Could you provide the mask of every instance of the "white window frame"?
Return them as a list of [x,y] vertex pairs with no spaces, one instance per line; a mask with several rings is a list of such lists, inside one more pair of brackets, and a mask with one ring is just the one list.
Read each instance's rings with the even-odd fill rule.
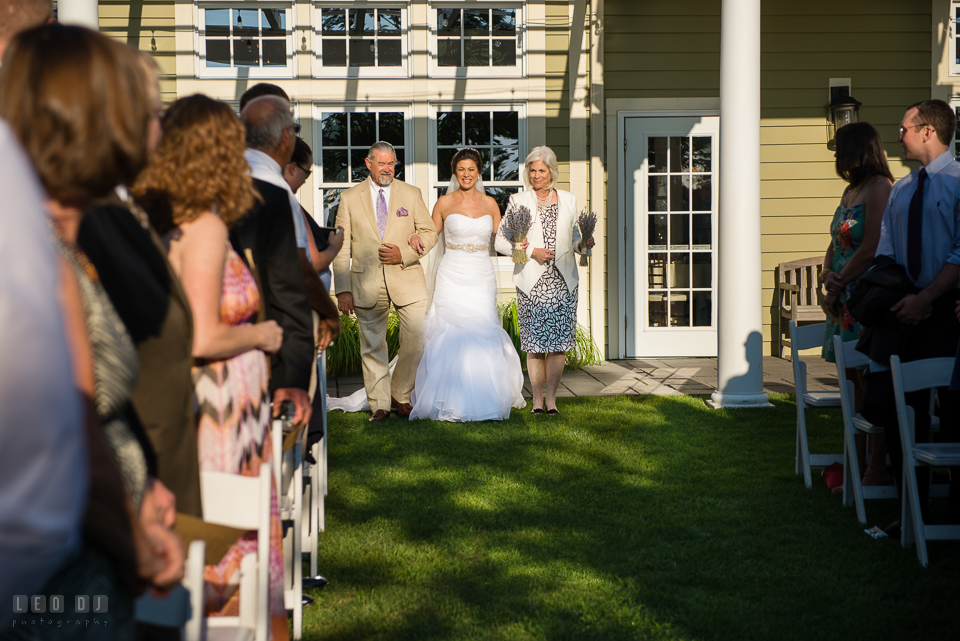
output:
[[[528,39],[525,28],[525,2],[517,1],[497,1],[479,2],[472,0],[435,0],[429,3],[428,23],[429,27],[429,73],[431,77],[442,78],[521,78],[527,76],[527,47]],[[439,65],[439,40],[444,38],[438,37],[437,9],[515,9],[516,16],[517,63],[515,67],[490,66],[486,67],[455,67]],[[493,39],[492,35],[485,39]]]
[[[315,78],[408,78],[412,67],[410,63],[410,53],[412,49],[412,30],[410,26],[410,0],[378,1],[355,0],[346,2],[326,1],[315,2],[312,7],[312,35],[314,56],[312,62],[312,71]],[[322,48],[323,39],[321,13],[323,8],[344,8],[350,10],[357,8],[382,9],[401,9],[401,65],[388,67],[370,66],[365,67],[337,66],[327,66],[323,65]],[[348,33],[344,39],[349,42],[350,38]]]
[[[431,151],[429,172],[430,182],[428,189],[428,210],[432,211],[438,199],[437,190],[448,185],[439,181],[437,157],[438,144],[437,135],[437,114],[449,112],[489,111],[516,112],[518,116],[518,177],[516,181],[497,181],[498,185],[487,185],[491,181],[484,180],[485,186],[512,187],[518,188],[518,192],[525,189],[523,182],[523,162],[529,152],[528,137],[528,123],[529,115],[526,100],[512,104],[503,102],[490,103],[438,102],[430,103],[430,124],[428,140],[428,147]],[[492,256],[497,273],[512,274],[514,266],[511,256]]]
[[960,76],[960,64],[957,63],[957,59],[960,54],[957,45],[957,38],[960,37],[960,31],[957,24],[957,12],[960,11],[960,0],[951,0],[949,12],[947,34],[949,41],[949,66],[949,76]]
[[[313,139],[311,143],[314,159],[314,177],[315,200],[314,211],[320,220],[326,221],[328,213],[324,208],[323,196],[319,193],[329,189],[338,189],[345,190],[362,183],[327,182],[322,165],[322,113],[381,113],[385,112],[402,113],[404,125],[404,182],[415,185],[414,152],[414,141],[413,105],[409,103],[357,103],[335,102],[313,102]],[[352,145],[351,149],[360,148]]]
[[[960,125],[954,135],[954,139],[951,150],[955,158],[960,159]],[[949,103],[955,114],[958,114],[958,122],[960,122],[960,99],[960,95],[952,95],[950,98]]]
[[[284,1],[268,0],[253,2],[246,0],[207,0],[201,1],[195,0],[193,7],[194,17],[195,69],[196,77],[200,79],[213,78],[254,78],[258,79],[277,78],[296,78],[295,3],[289,0]],[[215,67],[211,68],[206,66],[206,46],[205,9],[231,9],[258,10],[263,8],[284,9],[286,24],[287,65],[283,66],[259,67]]]

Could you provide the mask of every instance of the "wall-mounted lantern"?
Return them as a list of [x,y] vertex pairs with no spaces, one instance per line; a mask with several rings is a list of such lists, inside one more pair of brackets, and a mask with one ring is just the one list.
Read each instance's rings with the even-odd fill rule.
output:
[[859,121],[859,107],[863,104],[851,96],[849,92],[849,86],[835,86],[830,88],[831,97],[831,101],[829,105],[829,119],[831,123],[831,139],[835,139],[835,135],[837,130],[845,125]]

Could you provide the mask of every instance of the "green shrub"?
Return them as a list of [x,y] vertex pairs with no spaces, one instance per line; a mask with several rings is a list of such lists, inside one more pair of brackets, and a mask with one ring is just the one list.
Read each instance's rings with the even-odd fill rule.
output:
[[[362,370],[360,351],[358,322],[354,315],[341,315],[342,330],[339,337],[327,352],[327,377],[334,377],[360,374]],[[587,365],[603,363],[600,352],[586,328],[578,324],[576,330],[576,349],[566,353],[565,371],[577,370]],[[516,299],[497,307],[502,325],[520,356],[522,368],[526,369],[525,354],[520,347],[520,335]],[[393,359],[399,348],[399,318],[392,308],[388,318],[387,339],[389,359]]]

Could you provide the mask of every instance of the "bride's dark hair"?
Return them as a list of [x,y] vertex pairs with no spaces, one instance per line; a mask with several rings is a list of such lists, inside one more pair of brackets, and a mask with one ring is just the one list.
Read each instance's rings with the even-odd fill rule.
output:
[[478,172],[482,172],[482,160],[478,151],[472,148],[463,148],[456,152],[451,161],[451,171],[453,175],[456,175],[456,168],[460,161],[468,159],[472,160],[476,165]]

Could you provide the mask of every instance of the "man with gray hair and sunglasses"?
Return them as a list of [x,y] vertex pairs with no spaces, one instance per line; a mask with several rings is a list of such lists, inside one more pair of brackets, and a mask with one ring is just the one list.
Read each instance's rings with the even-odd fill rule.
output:
[[[347,314],[356,312],[359,328],[364,384],[372,414],[369,422],[380,422],[389,417],[392,407],[403,418],[408,418],[411,410],[410,398],[422,352],[427,290],[419,254],[410,247],[409,240],[416,235],[424,246],[423,253],[428,252],[437,241],[437,234],[419,189],[395,178],[397,158],[393,145],[380,141],[371,146],[365,162],[370,174],[369,179],[341,193],[336,224],[344,229],[343,247],[334,261],[335,288],[340,312]],[[392,376],[389,371],[386,333],[391,302],[399,315],[400,345],[397,364]]]

